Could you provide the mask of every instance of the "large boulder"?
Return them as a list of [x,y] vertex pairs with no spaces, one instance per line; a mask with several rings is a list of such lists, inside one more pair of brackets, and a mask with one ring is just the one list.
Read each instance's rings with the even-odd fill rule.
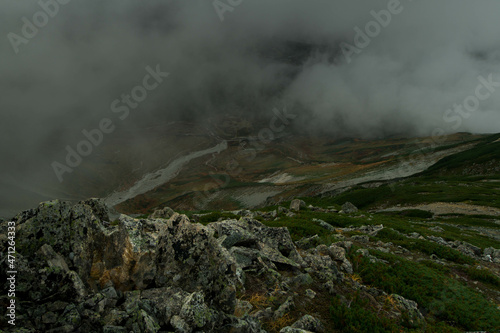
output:
[[341,206],[343,212],[348,214],[352,213],[356,213],[358,210],[358,208],[356,206],[349,202],[347,202],[343,204],[342,207]]
[[292,240],[288,229],[284,227],[278,228],[271,228],[264,225],[258,221],[250,218],[242,218],[239,220],[229,220],[211,223],[207,226],[215,231],[219,241],[223,246],[229,249],[235,247],[251,249],[254,250],[231,250],[236,253],[239,258],[250,265],[248,260],[253,261],[259,256],[276,264],[280,264],[297,268],[303,266],[303,261],[296,248]]
[[[59,331],[156,332],[167,326],[182,327],[187,330],[220,331],[234,311],[239,280],[236,261],[214,236],[214,229],[193,223],[184,215],[175,214],[169,219],[135,219],[122,214],[118,220],[110,221],[106,206],[95,198],[74,204],[56,200],[40,204],[37,208],[23,212],[16,216],[16,265],[23,274],[18,276],[18,294],[23,300],[23,307],[19,309],[19,318],[30,323],[28,328],[38,331],[48,331],[53,328]],[[5,281],[6,275],[5,269],[0,269],[0,275]],[[5,231],[8,222],[2,222],[0,228]],[[5,258],[1,258],[2,268],[6,267]],[[7,243],[3,241],[0,246],[3,251]]]
[[298,199],[294,199],[293,201],[292,199],[290,206],[290,210],[297,211],[298,211],[302,208],[306,207],[306,203],[302,200]]
[[189,292],[202,291],[210,305],[225,312],[233,312],[236,302],[235,294],[238,280],[236,275],[237,269],[236,262],[226,249],[220,245],[213,235],[213,230],[200,224],[192,224],[187,217],[176,213],[168,221],[165,228],[159,234],[155,260],[156,272],[154,281],[157,287],[178,287]]

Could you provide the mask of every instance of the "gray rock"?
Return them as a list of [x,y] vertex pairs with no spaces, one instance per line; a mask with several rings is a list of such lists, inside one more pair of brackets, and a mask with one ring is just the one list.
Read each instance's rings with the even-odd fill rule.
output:
[[368,243],[370,239],[368,235],[353,235],[355,236],[350,237],[354,240],[365,243]]
[[179,316],[191,327],[199,329],[206,326],[214,326],[217,317],[216,313],[205,304],[204,296],[202,292],[194,292],[186,298],[185,302],[182,306]]
[[297,284],[300,285],[309,285],[313,283],[314,283],[314,281],[310,275],[311,274],[305,273],[301,273],[303,274],[299,274],[291,279],[291,283]]
[[358,212],[358,208],[356,206],[349,202],[347,202],[343,204],[341,208],[344,213],[349,214]]
[[306,207],[306,205],[304,201],[299,199],[294,199],[293,201],[292,199],[290,206],[290,210],[295,211],[300,211],[300,209]]
[[309,237],[305,237],[296,242],[296,244],[299,248],[304,249],[310,249],[310,248],[318,246],[320,242],[319,236],[317,235],[316,235]]
[[170,322],[170,323],[173,327],[174,328],[176,333],[187,333],[192,332],[192,330],[189,326],[180,316],[176,315],[174,316],[173,316]]
[[438,226],[434,226],[436,227],[430,227],[429,230],[436,232],[440,232],[438,233],[444,232],[444,229]]
[[104,326],[103,327],[103,333],[126,333],[128,332],[126,328],[121,326],[106,325]]
[[410,323],[413,327],[420,327],[425,325],[425,320],[422,314],[418,309],[418,304],[411,300],[409,300],[401,296],[396,294],[390,295],[395,299],[397,303],[397,307],[402,311],[406,312],[408,314]]
[[320,320],[310,315],[305,315],[302,317],[293,324],[291,326],[292,328],[296,328],[313,332],[317,332],[320,333],[325,331],[325,329]]
[[168,220],[166,229],[162,230],[159,236],[155,261],[156,271],[155,282],[158,287],[168,286],[173,287],[178,287],[188,292],[202,291],[210,301],[210,307],[214,307],[227,313],[233,313],[236,302],[235,294],[238,282],[236,262],[226,249],[219,244],[213,234],[213,229],[202,225],[191,223],[187,217],[176,213]]
[[283,317],[283,316],[291,311],[295,308],[295,304],[292,296],[289,296],[285,302],[279,306],[279,307],[274,313],[273,318],[276,319]]
[[341,241],[336,243],[335,244],[335,245],[343,248],[347,251],[345,252],[349,252],[353,244],[351,241]]
[[165,219],[169,219],[175,212],[169,207],[165,207],[162,209],[156,210],[151,214],[150,218],[156,218],[156,219],[160,218]]
[[349,261],[346,256],[346,250],[343,248],[334,244],[332,244],[328,249],[330,255],[333,260],[337,261],[340,265],[340,269],[345,272],[349,274],[353,274],[353,269],[352,265]]
[[287,326],[280,330],[280,333],[315,333],[313,332],[297,328],[293,328],[289,326]]
[[317,279],[322,282],[332,281],[341,282],[343,281],[343,275],[338,269],[336,264],[326,252],[323,256],[317,249],[311,249],[305,254],[304,259],[308,268],[306,269],[311,275]]
[[278,214],[284,214],[288,213],[288,209],[284,208],[286,207],[279,206],[277,210]]
[[334,232],[335,230],[335,228],[333,226],[326,222],[320,219],[313,218],[312,221],[318,224],[323,228],[331,232]]
[[118,299],[118,295],[114,287],[109,287],[100,291],[106,297],[112,299]]
[[253,306],[249,301],[239,300],[237,302],[236,308],[236,312],[238,312],[244,315],[248,314],[252,311],[253,307]]
[[313,299],[314,299],[316,295],[316,291],[315,293],[312,289],[307,289],[305,292],[305,294],[308,298]]
[[[284,227],[278,228],[271,228],[264,225],[256,220],[248,218],[242,218],[239,220],[230,220],[212,223],[207,226],[216,231],[219,238],[225,237],[221,243],[229,247],[234,246],[245,247],[257,250],[259,256],[265,259],[276,263],[288,265],[294,267],[299,267],[302,263],[302,259],[293,243],[288,229]],[[232,253],[236,254],[238,260],[247,267],[251,260],[255,260],[255,251],[235,250]]]

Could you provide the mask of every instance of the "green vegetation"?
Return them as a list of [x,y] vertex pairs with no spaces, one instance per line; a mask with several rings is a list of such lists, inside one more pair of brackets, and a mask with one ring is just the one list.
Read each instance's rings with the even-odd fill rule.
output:
[[394,255],[373,251],[376,256],[388,261],[390,265],[379,263],[372,263],[367,259],[351,254],[352,261],[356,263],[355,268],[365,283],[382,289],[388,293],[397,293],[406,298],[416,301],[422,309],[430,315],[440,320],[448,322],[467,330],[493,330],[500,327],[500,315],[495,305],[489,302],[482,296],[447,275],[443,272],[422,264],[413,262]]
[[433,217],[435,215],[432,213],[427,211],[416,209],[408,209],[408,210],[386,212],[384,212],[384,214],[389,215],[396,215],[406,217],[411,217],[424,219],[428,219]]
[[500,278],[499,278],[488,270],[486,269],[481,269],[469,267],[465,267],[460,269],[467,274],[471,279],[485,283],[495,287],[500,287]]
[[112,226],[116,226],[120,225],[120,220],[117,219],[110,222],[111,227]]
[[360,333],[364,332],[369,333],[399,332],[400,325],[395,320],[380,316],[372,309],[369,308],[368,300],[360,298],[358,293],[356,293],[348,305],[344,304],[339,297],[333,298],[329,309],[332,320],[335,326],[333,327],[347,333]]
[[415,250],[428,255],[432,255],[433,254],[441,258],[461,264],[471,264],[475,262],[469,257],[464,255],[458,251],[442,245],[429,241],[418,239],[411,239],[399,234],[393,230],[385,228],[379,232],[375,238],[380,240],[393,242],[394,244],[402,246],[409,250]]
[[472,163],[479,164],[486,163],[491,161],[500,160],[500,142],[492,142],[499,139],[500,135],[496,134],[481,140],[482,142],[469,150],[446,157],[442,159],[422,174],[429,175],[444,172],[454,172],[461,173],[464,168],[469,167]]

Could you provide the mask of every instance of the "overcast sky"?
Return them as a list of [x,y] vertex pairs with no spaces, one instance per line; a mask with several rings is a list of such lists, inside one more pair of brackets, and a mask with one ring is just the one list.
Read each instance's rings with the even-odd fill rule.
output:
[[[242,0],[237,7],[215,8],[211,0],[165,1],[108,0],[64,1],[45,25],[34,32],[27,25],[44,18],[39,1],[1,0],[0,5],[0,86],[1,138],[0,197],[3,206],[50,197],[58,183],[50,162],[65,158],[65,145],[75,145],[82,137],[81,130],[94,128],[103,117],[119,119],[110,109],[111,103],[143,80],[147,66],[154,68],[158,65],[171,75],[141,104],[140,112],[134,112],[120,126],[144,126],[181,117],[208,117],[216,112],[263,116],[273,107],[285,103],[301,113],[303,128],[310,131],[323,131],[338,135],[373,138],[394,134],[429,136],[437,127],[448,133],[462,131],[481,133],[500,132],[500,84],[481,93],[490,95],[479,102],[476,112],[457,113],[452,107],[475,95],[479,76],[500,83],[500,2],[496,0],[444,0],[394,1],[286,0]],[[288,54],[276,57],[274,49],[291,42],[309,44],[310,50],[296,62],[286,61]],[[358,36],[374,18],[373,13],[393,11],[386,27],[374,24],[369,41]],[[357,48],[355,52],[346,52],[347,45]],[[42,0],[42,4],[56,1]]]

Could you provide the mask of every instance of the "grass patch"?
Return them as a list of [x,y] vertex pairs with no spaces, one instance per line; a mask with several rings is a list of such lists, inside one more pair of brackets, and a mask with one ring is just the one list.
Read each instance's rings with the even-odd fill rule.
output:
[[467,330],[496,330],[500,325],[500,315],[496,306],[488,301],[481,295],[441,272],[424,264],[412,262],[393,255],[387,254],[377,251],[371,251],[374,255],[390,262],[389,265],[378,263],[371,263],[365,258],[352,258],[356,262],[355,269],[362,278],[364,282],[382,289],[388,293],[397,293],[406,298],[416,301],[423,312],[430,316]]
[[406,217],[411,217],[424,219],[428,219],[433,217],[435,215],[432,213],[427,211],[416,209],[409,209],[407,210],[397,211],[383,212],[383,214],[390,215],[394,215]]
[[471,258],[466,256],[454,249],[429,241],[418,239],[414,239],[408,238],[392,230],[386,228],[378,232],[375,238],[386,242],[388,241],[392,242],[396,245],[399,245],[409,250],[415,250],[428,255],[432,255],[433,254],[441,258],[461,264],[473,264],[474,260]]
[[371,310],[367,299],[363,299],[359,296],[359,292],[356,292],[353,298],[348,305],[344,304],[339,297],[333,298],[329,309],[331,318],[334,324],[334,328],[347,333],[360,333],[364,332],[369,333],[400,332],[400,326],[395,320],[380,316],[372,308]]
[[471,279],[485,283],[495,287],[500,287],[500,280],[497,276],[486,269],[478,269],[474,267],[461,267],[460,270],[461,270],[468,275]]

